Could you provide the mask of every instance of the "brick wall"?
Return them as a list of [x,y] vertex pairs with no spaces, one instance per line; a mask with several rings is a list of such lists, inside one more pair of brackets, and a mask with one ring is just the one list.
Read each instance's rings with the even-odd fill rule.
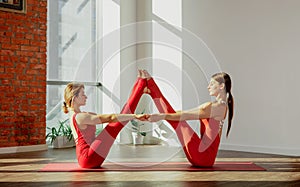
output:
[[27,14],[0,11],[0,147],[20,146],[31,145],[45,144],[46,112],[46,55],[47,7],[47,0],[27,0]]

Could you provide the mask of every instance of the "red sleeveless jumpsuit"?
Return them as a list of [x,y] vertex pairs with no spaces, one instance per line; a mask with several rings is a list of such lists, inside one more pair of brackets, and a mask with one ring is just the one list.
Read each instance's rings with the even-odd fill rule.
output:
[[[209,119],[200,119],[201,127],[201,139],[197,134],[187,123],[186,121],[168,121],[174,129],[182,146],[188,160],[193,166],[206,167],[210,167],[214,164],[217,154],[220,142],[219,130],[220,126],[220,122],[211,118]],[[175,111],[163,95],[156,84],[152,78],[147,81],[147,85],[151,92],[150,94],[154,101],[160,113],[175,113]]]
[[[120,122],[110,123],[102,130],[100,134],[96,137],[95,136],[96,127],[93,125],[88,125],[85,130],[79,129],[76,120],[76,112],[72,118],[74,127],[78,136],[79,137],[75,140],[76,144],[76,153],[78,162],[81,167],[86,168],[93,168],[100,167],[108,154],[110,149],[116,138],[119,133],[127,122]],[[134,86],[131,94],[127,102],[120,113],[125,114],[130,114],[134,112],[141,97],[144,92],[142,91],[146,86],[146,80],[139,77]]]

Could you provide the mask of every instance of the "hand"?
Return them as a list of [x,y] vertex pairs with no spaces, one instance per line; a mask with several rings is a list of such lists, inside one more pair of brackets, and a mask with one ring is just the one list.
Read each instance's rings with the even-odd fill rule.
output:
[[148,119],[150,115],[148,114],[139,114],[135,115],[135,118],[141,121],[148,121]]
[[165,118],[165,114],[151,114],[150,116],[149,114],[148,121],[152,122],[156,122],[162,120],[166,119]]

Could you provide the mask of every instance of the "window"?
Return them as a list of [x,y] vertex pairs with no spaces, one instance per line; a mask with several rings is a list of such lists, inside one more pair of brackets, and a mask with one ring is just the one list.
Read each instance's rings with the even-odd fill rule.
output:
[[[113,71],[116,76],[119,72],[119,55],[116,56],[108,62],[104,62],[102,55],[105,47],[103,43],[103,37],[118,28],[120,24],[119,17],[120,7],[114,0],[105,0],[101,1],[95,0],[84,0],[80,1],[62,0],[53,1],[48,0],[48,33],[47,76],[47,126],[49,127],[57,125],[57,121],[69,117],[60,110],[63,103],[63,92],[66,84],[72,81],[81,82],[86,85],[85,91],[88,97],[87,106],[81,109],[91,111],[98,113],[105,112],[111,112],[110,104],[108,104],[110,95],[113,89],[112,85],[116,82],[115,77],[110,76]],[[100,82],[106,85],[104,93],[99,85]]]

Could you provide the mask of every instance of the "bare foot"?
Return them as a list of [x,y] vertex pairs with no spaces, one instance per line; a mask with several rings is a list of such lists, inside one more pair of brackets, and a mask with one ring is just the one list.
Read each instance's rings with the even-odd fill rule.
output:
[[[145,70],[138,70],[139,72],[138,77],[140,78],[149,80],[148,77],[149,77],[149,73]],[[145,93],[149,94],[150,93],[150,89],[147,88],[149,87],[145,87],[143,91]]]
[[152,78],[150,74],[149,74],[147,70],[143,70],[143,73],[146,79],[148,80]]
[[[145,70],[142,70],[142,74],[141,77],[147,79],[148,80],[152,78],[149,73]],[[144,88],[144,93],[146,93],[150,94],[151,92],[149,88],[147,87]]]
[[142,72],[143,74],[142,70],[139,69],[138,72],[138,76],[137,77],[141,78],[142,76]]
[[140,78],[145,79],[146,79],[146,77],[144,71],[145,70],[139,70],[140,76]]

